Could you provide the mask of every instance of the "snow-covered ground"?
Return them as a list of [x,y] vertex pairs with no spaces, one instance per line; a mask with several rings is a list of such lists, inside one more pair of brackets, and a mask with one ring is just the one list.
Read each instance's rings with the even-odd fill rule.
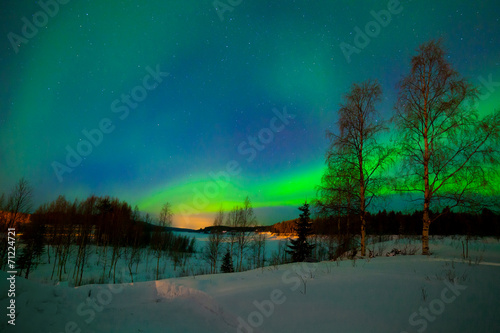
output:
[[[432,256],[383,256],[369,259],[343,260],[335,262],[303,263],[272,266],[239,273],[177,277],[155,281],[145,281],[151,273],[137,274],[134,283],[90,285],[74,288],[65,283],[54,285],[47,278],[48,267],[41,267],[33,273],[33,281],[17,277],[15,286],[16,326],[8,325],[7,308],[9,304],[7,273],[0,272],[1,286],[0,307],[6,311],[0,324],[0,332],[214,332],[472,332],[500,332],[500,241],[493,239],[473,240],[469,246],[470,260],[462,260],[462,238],[432,238],[431,245]],[[369,245],[371,249],[387,252],[394,248],[420,246],[419,242],[404,240],[388,240],[380,244]],[[270,252],[277,247],[279,239],[269,237],[266,247]],[[130,281],[128,269],[121,267],[120,279]],[[193,264],[203,265],[201,258],[191,258]],[[171,267],[166,263],[164,275],[169,275]]]

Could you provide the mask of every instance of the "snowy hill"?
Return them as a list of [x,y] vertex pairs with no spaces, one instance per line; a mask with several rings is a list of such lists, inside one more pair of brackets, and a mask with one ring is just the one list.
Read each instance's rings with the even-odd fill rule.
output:
[[[429,257],[418,256],[399,256],[329,262],[290,264],[270,267],[239,273],[197,276],[112,285],[86,285],[75,289],[64,285],[50,286],[18,278],[16,284],[16,327],[8,325],[5,318],[0,324],[0,332],[260,332],[496,332],[500,331],[500,284],[500,243],[496,240],[481,240],[471,244],[471,261],[460,260],[459,241],[446,238],[432,242],[433,255]],[[1,307],[6,310],[8,299],[6,293],[2,293]],[[0,279],[6,282],[7,273],[1,271]]]

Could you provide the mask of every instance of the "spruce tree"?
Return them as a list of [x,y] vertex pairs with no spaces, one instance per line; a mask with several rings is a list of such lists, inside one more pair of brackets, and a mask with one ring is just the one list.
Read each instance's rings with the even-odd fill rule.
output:
[[234,270],[231,255],[230,251],[228,249],[223,259],[223,261],[221,267],[221,272],[226,273],[230,273],[234,272]]
[[297,239],[290,239],[291,245],[287,245],[290,250],[286,250],[286,252],[292,255],[292,262],[302,262],[307,258],[311,257],[311,253],[314,245],[309,244],[306,237],[312,233],[312,227],[310,219],[309,205],[307,202],[302,206],[298,209],[303,212],[300,214],[300,218],[295,222],[295,231],[298,235]]

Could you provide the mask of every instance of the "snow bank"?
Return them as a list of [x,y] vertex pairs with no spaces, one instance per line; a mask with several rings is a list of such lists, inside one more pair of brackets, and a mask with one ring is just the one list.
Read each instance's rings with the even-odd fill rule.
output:
[[[470,247],[471,257],[480,256],[488,261],[461,260],[462,247],[460,240],[445,238],[431,242],[432,256],[400,256],[301,264],[290,264],[238,273],[211,275],[112,285],[90,285],[74,288],[62,285],[51,286],[16,278],[16,327],[9,326],[5,318],[0,323],[0,332],[268,332],[499,332],[500,294],[500,244],[495,240],[478,240]],[[6,293],[0,295],[1,308],[6,308],[8,299]],[[0,272],[3,291],[8,274]],[[387,242],[387,251],[396,244]]]

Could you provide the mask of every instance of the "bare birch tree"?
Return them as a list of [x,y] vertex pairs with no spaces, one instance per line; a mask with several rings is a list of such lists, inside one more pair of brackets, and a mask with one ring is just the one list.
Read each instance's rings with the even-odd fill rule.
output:
[[220,227],[223,225],[224,217],[224,212],[221,208],[215,217],[213,224],[213,228],[211,230],[205,250],[205,259],[209,262],[211,269],[211,273],[217,273],[218,261],[219,257],[221,253],[221,248],[223,240],[223,235],[222,231]]
[[[21,178],[16,184],[12,190],[3,209],[7,210],[6,218],[0,219],[1,225],[0,226],[5,230],[12,228],[21,220],[23,215],[31,213],[33,193],[33,188],[25,178]],[[0,268],[2,268],[6,262],[7,248],[7,238],[0,237]]]
[[233,209],[228,212],[226,220],[226,225],[231,228],[228,232],[227,241],[229,244],[229,248],[231,259],[233,258],[234,252],[234,244],[236,243],[237,239],[237,229],[240,223],[241,215],[241,208],[238,206],[234,206]]
[[377,140],[379,135],[385,128],[379,114],[374,105],[380,101],[382,93],[381,87],[377,81],[368,80],[359,84],[353,84],[350,91],[344,96],[344,102],[340,105],[338,126],[339,130],[338,134],[333,132],[328,132],[331,143],[327,156],[327,160],[336,159],[342,166],[343,170],[338,172],[347,173],[357,188],[355,196],[359,204],[359,215],[361,227],[361,255],[366,255],[365,239],[366,235],[366,221],[367,209],[372,202],[381,183],[380,172],[389,159],[390,155],[390,150],[382,146]]
[[352,244],[351,221],[354,216],[359,215],[359,198],[357,195],[357,185],[353,176],[353,169],[343,161],[330,154],[327,154],[327,167],[321,179],[321,184],[317,188],[319,198],[315,201],[315,205],[318,211],[318,215],[328,219],[332,219],[336,220],[337,240],[338,246],[334,253],[333,242],[335,235],[332,231],[329,235],[329,258],[333,259],[349,250]]
[[419,46],[418,53],[411,59],[411,72],[398,83],[399,93],[396,108],[396,123],[399,129],[402,160],[402,169],[395,187],[401,191],[418,194],[423,202],[422,255],[429,255],[429,227],[442,213],[434,214],[442,207],[467,209],[471,207],[482,192],[488,189],[491,185],[489,178],[492,173],[495,160],[498,156],[498,145],[500,122],[500,113],[497,111],[480,119],[474,103],[479,91],[456,71],[447,60],[441,42],[433,40]]
[[159,215],[159,222],[160,226],[165,227],[169,227],[172,225],[173,215],[171,204],[167,202],[163,205]]
[[252,205],[249,197],[247,196],[245,199],[243,206],[240,211],[240,216],[236,241],[239,254],[239,260],[238,271],[243,271],[243,257],[246,250],[251,240],[251,236],[254,231],[251,227],[255,227],[257,222],[254,214]]

